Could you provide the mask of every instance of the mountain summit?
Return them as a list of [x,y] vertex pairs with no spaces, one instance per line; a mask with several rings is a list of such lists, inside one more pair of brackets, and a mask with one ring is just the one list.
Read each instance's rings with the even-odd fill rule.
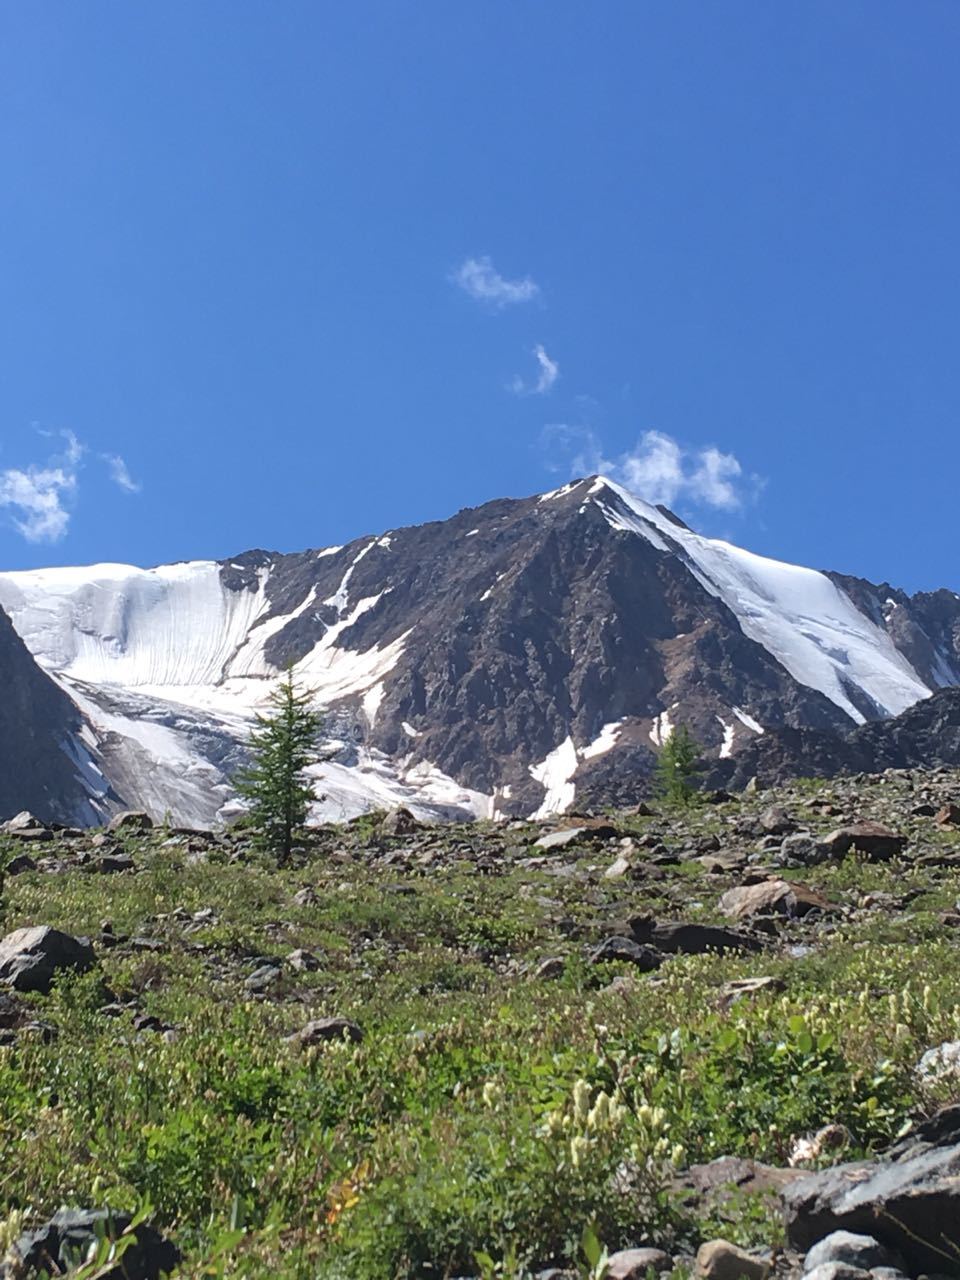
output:
[[86,753],[78,821],[122,803],[204,826],[230,814],[235,803],[227,780],[241,760],[247,727],[277,674],[289,663],[324,708],[335,757],[318,768],[319,818],[346,818],[367,808],[404,803],[426,817],[546,814],[582,801],[635,799],[673,725],[684,722],[717,760],[728,760],[769,728],[839,733],[899,714],[939,688],[960,684],[960,598],[948,591],[909,596],[886,586],[785,564],[697,534],[666,509],[646,503],[607,478],[588,477],[541,496],[493,501],[442,521],[363,537],[345,546],[288,554],[251,551],[224,562],[199,561],[144,570],[118,564],[0,574],[0,603],[37,663],[76,709],[72,742]]

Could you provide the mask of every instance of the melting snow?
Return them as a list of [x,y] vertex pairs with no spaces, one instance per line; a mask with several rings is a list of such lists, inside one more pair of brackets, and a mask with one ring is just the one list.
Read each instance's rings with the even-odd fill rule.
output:
[[759,735],[764,734],[764,728],[758,721],[738,707],[733,707],[732,710],[734,714],[744,725],[752,730]]
[[381,679],[362,696],[361,705],[370,725],[374,723],[380,705],[384,694],[384,684]]
[[604,723],[598,736],[580,752],[581,759],[589,759],[611,750],[617,742],[621,729],[622,721]]
[[339,614],[346,609],[348,602],[348,586],[354,570],[359,563],[377,544],[377,540],[373,540],[363,547],[358,553],[347,569],[336,591],[333,595],[325,599],[323,603],[337,608]]
[[577,750],[570,735],[538,764],[529,766],[530,775],[546,789],[546,794],[540,806],[531,816],[531,820],[539,820],[555,813],[562,813],[574,802],[575,786],[572,779],[578,765]]
[[732,724],[727,724],[718,714],[717,719],[724,731],[723,741],[719,753],[719,758],[724,759],[731,756],[734,743],[736,727]]
[[564,485],[559,488],[541,495],[538,499],[538,503],[543,503],[563,496],[573,491],[580,482],[574,481]]
[[654,745],[659,748],[665,745],[673,733],[674,728],[667,710],[655,717],[649,736]]

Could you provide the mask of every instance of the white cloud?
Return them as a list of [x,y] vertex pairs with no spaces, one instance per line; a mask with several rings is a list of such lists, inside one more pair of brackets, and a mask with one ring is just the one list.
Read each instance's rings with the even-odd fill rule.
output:
[[140,483],[134,480],[131,475],[124,459],[119,455],[104,454],[100,456],[107,463],[111,478],[118,487],[129,493],[139,493],[142,487]]
[[496,270],[488,256],[468,258],[451,274],[450,279],[474,299],[491,305],[498,309],[508,306],[531,301],[539,295],[539,286],[529,277],[512,281],[505,278]]
[[539,372],[535,383],[528,385],[519,375],[515,376],[508,388],[516,394],[545,394],[551,390],[559,375],[559,364],[550,358],[541,344],[537,344],[533,349],[533,354],[539,366]]
[[603,473],[649,502],[670,507],[682,502],[727,511],[737,511],[763,485],[759,477],[745,474],[737,457],[713,447],[686,447],[664,432],[652,430],[643,433],[634,448],[612,458],[606,457],[601,442],[592,428],[553,424],[545,429],[544,443],[565,456],[571,476]]
[[30,542],[56,542],[66,535],[70,519],[69,501],[77,490],[77,471],[85,449],[72,432],[62,431],[65,447],[64,452],[42,465],[31,465],[23,469],[11,468],[0,471],[0,508],[10,508],[13,523],[22,536]]

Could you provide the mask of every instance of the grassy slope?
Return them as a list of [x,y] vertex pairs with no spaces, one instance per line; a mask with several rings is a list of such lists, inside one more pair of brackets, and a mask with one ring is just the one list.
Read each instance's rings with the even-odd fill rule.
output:
[[[29,872],[8,880],[6,929],[39,922],[98,937],[105,916],[116,932],[159,939],[160,950],[101,949],[102,974],[65,983],[50,996],[25,998],[58,1033],[49,1043],[27,1031],[0,1053],[0,1215],[27,1208],[44,1215],[62,1204],[152,1206],[155,1218],[185,1249],[184,1276],[391,1278],[488,1274],[525,1275],[532,1265],[572,1263],[586,1273],[579,1239],[588,1222],[610,1248],[650,1241],[683,1253],[717,1230],[745,1244],[776,1244],[779,1225],[766,1206],[738,1201],[723,1220],[665,1190],[676,1167],[735,1153],[784,1164],[795,1138],[836,1120],[851,1131],[847,1154],[881,1147],[913,1115],[951,1096],[923,1094],[911,1069],[925,1048],[960,1035],[959,948],[939,915],[960,897],[960,871],[919,863],[923,852],[960,850],[960,839],[906,813],[914,797],[905,782],[893,781],[855,802],[861,815],[891,818],[912,836],[907,858],[879,866],[854,858],[801,875],[845,910],[835,920],[791,924],[761,955],[670,958],[656,975],[636,975],[625,965],[590,966],[588,949],[631,913],[650,910],[662,918],[718,921],[717,898],[740,876],[708,874],[681,846],[710,832],[735,845],[734,823],[770,800],[747,798],[670,820],[619,818],[621,833],[655,831],[684,856],[674,867],[638,863],[635,877],[604,879],[616,847],[566,849],[537,865],[523,865],[537,830],[448,829],[423,846],[418,837],[369,842],[365,830],[320,832],[296,868],[278,872],[252,858],[229,863],[224,849],[194,861],[185,840],[127,838],[137,873]],[[312,1017],[342,1014],[362,1024],[365,1042],[300,1050],[285,1039]],[[317,972],[284,971],[263,997],[250,994],[243,981],[265,957],[284,958],[293,947],[309,948],[322,960]],[[827,783],[782,794],[791,813],[822,833],[837,822],[814,806],[826,793],[848,812],[854,792]],[[721,989],[732,978],[764,974],[781,978],[784,987],[729,1004]],[[133,1007],[175,1027],[172,1034],[133,1030]],[[548,982],[534,973],[547,957],[563,957],[564,975]],[[131,1007],[115,1016],[104,1014],[102,982]],[[305,885],[317,892],[313,906],[292,901]],[[192,913],[210,907],[215,920],[192,922]]]

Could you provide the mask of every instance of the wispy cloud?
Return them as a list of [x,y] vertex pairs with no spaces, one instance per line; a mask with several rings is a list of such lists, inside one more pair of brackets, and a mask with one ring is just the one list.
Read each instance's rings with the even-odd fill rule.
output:
[[671,506],[681,502],[731,512],[741,509],[764,485],[759,476],[746,473],[737,457],[712,446],[684,446],[668,434],[654,430],[644,432],[633,448],[612,458],[607,456],[596,433],[588,427],[553,424],[545,429],[543,438],[545,445],[563,458],[564,466],[574,476],[598,473],[610,477],[649,502]]
[[477,258],[468,258],[451,274],[450,279],[474,299],[488,304],[498,309],[531,301],[539,295],[539,286],[529,276],[516,280],[508,280],[497,271],[488,255]]
[[59,541],[67,532],[71,515],[70,504],[77,490],[77,472],[85,449],[71,431],[63,431],[64,449],[41,465],[30,465],[23,469],[11,468],[0,471],[0,508],[9,509],[15,527],[26,540],[38,543]]
[[518,395],[529,394],[545,394],[550,391],[559,376],[559,364],[549,357],[542,344],[537,344],[533,349],[533,354],[539,366],[539,370],[536,382],[528,383],[517,374],[509,385],[509,389]]
[[117,486],[124,491],[133,494],[141,492],[142,485],[133,479],[125,461],[120,455],[102,454],[102,459],[108,466],[110,477]]

